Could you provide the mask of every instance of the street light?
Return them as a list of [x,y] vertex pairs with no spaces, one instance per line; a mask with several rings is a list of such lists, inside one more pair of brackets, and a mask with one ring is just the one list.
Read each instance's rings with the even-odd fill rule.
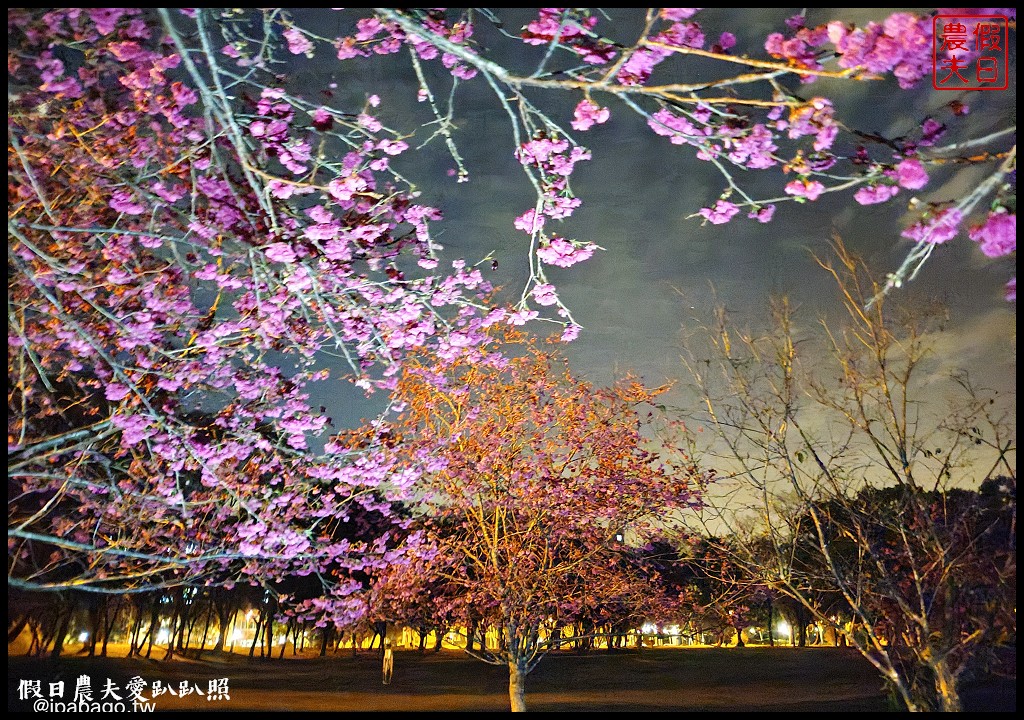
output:
[[777,628],[780,634],[784,636],[788,639],[790,638],[791,627],[789,625],[785,620],[781,620],[778,624]]

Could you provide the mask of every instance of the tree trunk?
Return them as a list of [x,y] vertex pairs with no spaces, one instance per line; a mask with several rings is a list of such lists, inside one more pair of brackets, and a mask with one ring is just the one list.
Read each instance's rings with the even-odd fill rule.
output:
[[201,642],[196,657],[197,661],[205,648],[212,619],[214,612],[214,608],[212,602],[208,605]]
[[147,634],[148,638],[148,642],[146,654],[146,658],[150,659],[152,652],[159,625],[159,604],[156,598],[151,601],[150,614],[150,623]]
[[526,675],[515,661],[510,660],[509,665],[509,688],[510,706],[512,712],[524,712],[527,710],[525,700],[525,679]]
[[956,675],[951,670],[946,660],[940,660],[932,665],[932,671],[934,672],[936,692],[941,705],[941,712],[962,712],[962,707],[960,697],[958,692]]
[[113,630],[119,614],[121,614],[123,607],[121,598],[119,596],[115,602],[113,608],[109,613],[109,618],[103,628],[103,639],[101,649],[101,656],[106,658],[110,636]]
[[75,602],[72,600],[66,610],[61,616],[54,639],[54,644],[51,653],[51,657],[56,658],[60,657],[62,652],[65,638],[70,628],[71,621],[75,611]]
[[184,643],[184,651],[186,651],[192,647],[192,637],[195,626],[199,616],[193,611],[190,616],[187,632]]
[[[472,652],[474,649],[474,639],[477,632],[477,619],[472,619],[467,629],[466,648],[467,652]],[[483,644],[481,641],[481,650],[483,650]]]
[[282,659],[285,653],[287,645],[289,626],[285,626],[284,639],[280,647],[278,659]]
[[261,657],[268,659],[272,659],[272,648],[274,623],[273,616],[268,608],[268,616],[264,627],[265,629],[265,653],[263,652],[263,648],[261,648]]
[[177,588],[176,607],[179,625],[176,634],[172,623],[172,638],[176,638],[177,649],[179,653],[185,654],[185,635],[191,616],[191,610],[190,605],[186,602],[185,591],[183,588]]
[[41,635],[42,631],[38,623],[30,620],[28,625],[31,633],[31,640],[28,652],[28,655],[32,656],[37,655],[42,655],[41,640]]
[[174,604],[172,608],[168,628],[168,644],[167,653],[164,658],[165,661],[169,659],[173,654],[174,641],[177,633],[177,624],[179,613],[180,600],[175,600]]
[[[142,633],[142,626],[143,620],[141,616],[139,617],[135,633],[136,637],[134,640],[128,656],[131,657],[135,656],[142,657],[144,647],[151,633]],[[150,629],[148,625],[146,629]]]
[[322,630],[320,651],[318,655],[325,658],[330,639],[331,630],[330,626],[325,626]]
[[89,626],[88,657],[95,657],[97,647],[101,633],[101,627],[105,626],[106,620],[106,598],[100,598],[99,601],[93,601],[90,605],[88,616],[89,618]]
[[387,630],[387,625],[386,621],[374,621],[373,626],[374,633],[369,647],[370,651],[374,649],[379,637],[380,643],[378,651],[381,658],[383,660],[384,646],[384,642]]
[[215,604],[217,614],[219,635],[214,650],[216,652],[222,652],[225,650],[226,642],[229,631],[229,625],[231,625],[235,614],[234,609],[227,598],[219,598],[220,601]]
[[231,639],[230,645],[228,647],[228,652],[233,654],[236,643],[234,631],[238,621],[238,610],[235,610],[234,614],[232,615],[229,627],[229,632]]
[[9,621],[9,629],[8,634],[9,640],[9,644],[14,642],[25,628],[28,626],[28,615],[20,615],[12,625]]
[[143,617],[141,607],[135,607],[135,613],[129,635],[129,648],[128,657],[132,657],[141,653],[141,648],[140,637]]
[[[253,637],[249,652],[249,658],[251,659],[254,657],[257,644],[261,642],[263,626],[263,619],[262,614],[257,619],[255,633]],[[262,650],[262,644],[261,646],[261,652]]]

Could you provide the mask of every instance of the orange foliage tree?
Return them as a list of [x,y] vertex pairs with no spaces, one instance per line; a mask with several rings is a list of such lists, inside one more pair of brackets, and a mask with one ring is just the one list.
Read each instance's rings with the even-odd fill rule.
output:
[[377,443],[398,468],[419,479],[414,488],[419,532],[411,549],[419,561],[386,571],[379,581],[388,588],[391,604],[420,603],[431,586],[445,589],[433,599],[448,617],[481,617],[502,636],[497,648],[485,646],[470,652],[484,661],[509,667],[511,709],[524,711],[524,680],[548,650],[566,640],[557,631],[598,608],[625,605],[653,613],[655,604],[681,598],[652,598],[652,569],[643,565],[634,549],[679,511],[698,505],[704,480],[693,463],[666,442],[675,426],[654,414],[653,400],[666,388],[651,389],[630,376],[605,389],[573,377],[558,353],[505,329],[498,338],[507,353],[481,353],[448,361],[435,355],[406,367],[393,398],[399,417],[387,427],[377,422],[363,429],[364,441]]

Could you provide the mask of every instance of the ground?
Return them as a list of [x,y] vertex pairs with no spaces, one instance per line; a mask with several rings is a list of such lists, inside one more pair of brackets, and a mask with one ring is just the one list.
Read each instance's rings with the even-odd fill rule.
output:
[[[179,688],[182,681],[207,693],[210,681],[227,678],[229,699],[211,700],[193,693],[183,698],[164,693],[156,699],[156,710],[188,709],[207,711],[508,711],[508,672],[446,649],[439,654],[396,651],[392,685],[382,685],[380,655],[364,650],[356,658],[345,648],[335,655],[264,660],[235,655],[206,653],[201,661],[175,660],[169,662],[71,656],[55,661],[9,656],[9,710],[28,710],[33,702],[18,699],[22,680],[41,680],[41,694],[47,698],[51,683],[64,681],[64,700],[72,698],[78,677],[88,675],[96,702],[107,679],[123,692],[132,677],[139,676],[148,683],[144,696],[151,697],[153,680]],[[849,648],[753,648],[664,648],[581,654],[562,653],[545,658],[527,680],[527,706],[534,711],[831,711],[879,712],[891,710],[877,672]],[[1015,711],[1015,682],[974,684],[966,699],[967,709]]]

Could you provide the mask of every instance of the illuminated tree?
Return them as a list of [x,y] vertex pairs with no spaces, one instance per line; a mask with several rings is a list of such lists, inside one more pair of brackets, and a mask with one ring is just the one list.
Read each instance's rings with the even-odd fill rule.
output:
[[[1015,443],[1010,402],[994,393],[974,387],[965,373],[937,379],[929,365],[929,343],[922,314],[899,318],[881,301],[864,310],[879,288],[860,262],[837,242],[835,260],[820,263],[835,279],[848,316],[840,326],[821,319],[820,335],[804,330],[786,302],[777,304],[774,329],[763,336],[736,327],[723,313],[713,331],[710,357],[693,345],[687,364],[705,403],[703,420],[712,431],[703,458],[735,477],[728,500],[709,500],[709,521],[730,534],[725,548],[750,575],[800,604],[820,622],[834,624],[835,593],[854,620],[844,636],[876,667],[909,710],[960,710],[958,679],[979,654],[1015,634],[1015,621],[1005,619],[1015,605],[1015,546],[1005,530],[1015,516]],[[976,496],[958,488],[984,483],[1001,474],[1010,479],[1002,514],[986,509]],[[944,400],[935,388],[949,391]]]
[[360,386],[390,388],[405,353],[424,345],[469,347],[482,320],[477,293],[487,289],[476,269],[425,273],[436,262],[427,223],[436,216],[388,166],[397,142],[365,113],[309,117],[307,103],[284,92],[269,69],[251,67],[241,80],[227,77],[209,47],[211,14],[118,9],[9,12],[11,93],[9,133],[9,582],[18,587],[114,592],[195,583],[267,582],[292,574],[317,576],[335,588],[340,614],[359,611],[327,571],[338,566],[356,571],[384,560],[373,543],[333,541],[331,526],[355,502],[371,510],[387,507],[373,492],[388,479],[389,467],[374,465],[365,449],[334,447],[322,453],[310,449],[332,421],[312,398],[329,376],[328,357],[341,356]]
[[[629,377],[609,388],[597,388],[573,377],[557,354],[527,342],[503,359],[472,361],[435,357],[429,362],[407,364],[393,396],[397,415],[392,423],[370,425],[362,433],[385,438],[389,462],[421,478],[414,489],[421,536],[413,564],[396,568],[388,583],[412,603],[438,578],[447,590],[435,600],[453,617],[468,618],[470,608],[504,636],[500,647],[472,650],[474,657],[509,668],[512,710],[525,710],[525,678],[552,646],[551,633],[598,607],[627,600],[637,609],[655,603],[649,577],[634,563],[623,561],[630,549],[615,536],[625,533],[629,543],[639,542],[675,511],[698,506],[702,479],[686,458],[666,450],[656,434],[656,417],[644,418],[644,409],[660,394]],[[507,343],[522,341],[521,335],[502,333]]]
[[[557,229],[581,204],[569,185],[573,169],[591,156],[576,138],[611,117],[611,98],[638,114],[665,143],[688,148],[721,171],[725,190],[713,205],[694,214],[715,225],[742,213],[768,223],[780,201],[812,202],[824,192],[848,192],[861,205],[900,198],[933,185],[946,167],[979,166],[986,175],[966,197],[911,203],[918,220],[903,233],[917,243],[907,263],[877,288],[880,294],[904,281],[965,223],[986,256],[1015,253],[1015,149],[1006,126],[973,138],[956,126],[968,107],[961,101],[914,121],[900,138],[846,131],[833,101],[808,80],[918,84],[927,72],[932,19],[896,12],[881,24],[804,27],[800,17],[765,39],[763,58],[741,55],[728,28],[712,44],[692,9],[651,9],[630,24],[603,22],[597,10],[543,8],[511,27],[491,10],[373,9],[309,10],[70,8],[9,10],[9,578],[13,587],[121,592],[199,583],[274,582],[293,574],[320,579],[335,622],[354,620],[364,606],[350,597],[359,584],[339,581],[335,569],[361,572],[395,562],[385,543],[335,542],[331,525],[354,505],[383,511],[391,490],[414,483],[373,447],[321,442],[333,422],[316,399],[342,371],[363,390],[392,390],[410,353],[476,357],[489,324],[522,325],[542,315],[569,341],[581,332],[547,272],[591,259],[599,247]],[[530,273],[514,308],[492,308],[479,268],[488,254],[442,265],[443,250],[430,232],[440,213],[402,173],[401,162],[434,139],[445,145],[458,181],[472,176],[459,154],[453,104],[458,86],[471,81],[494,92],[496,110],[509,121],[508,148],[537,194],[514,221]],[[416,78],[420,114],[399,130],[384,126],[379,88],[357,85],[372,56],[402,62]],[[754,197],[737,180],[748,169],[788,174],[775,198]],[[558,93],[572,98],[572,113],[541,101]],[[484,49],[486,43],[508,41],[512,52]]]

